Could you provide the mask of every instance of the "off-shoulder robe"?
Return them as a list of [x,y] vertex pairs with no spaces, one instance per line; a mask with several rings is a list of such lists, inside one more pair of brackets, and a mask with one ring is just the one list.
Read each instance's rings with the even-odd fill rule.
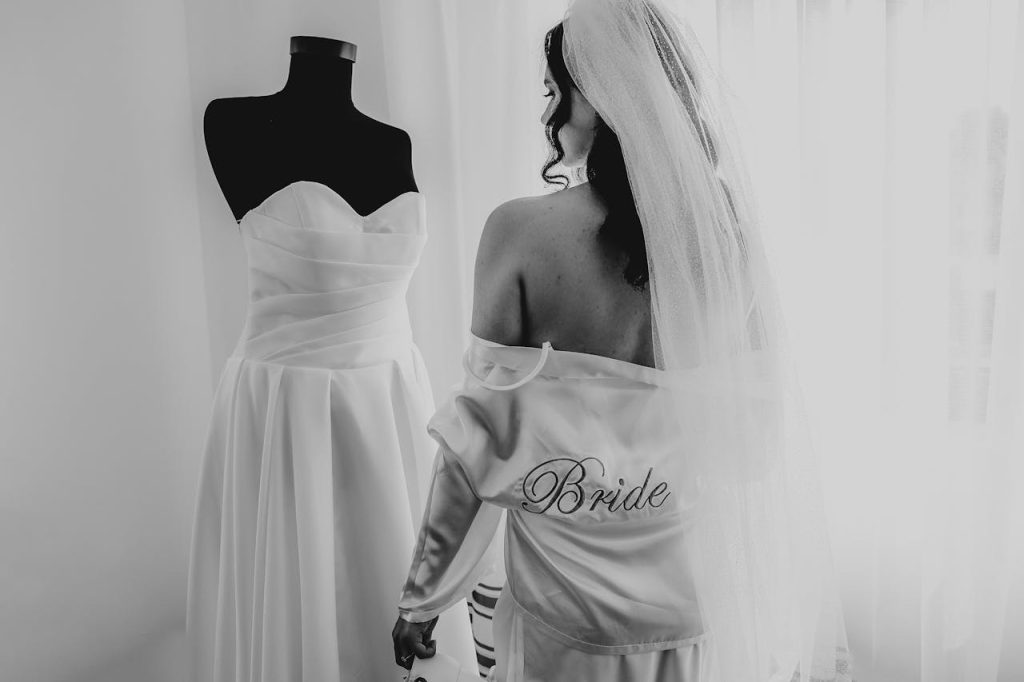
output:
[[464,354],[465,378],[429,420],[428,431],[438,444],[431,487],[409,575],[398,604],[401,617],[416,623],[431,619],[469,591],[496,550],[494,538],[505,513],[504,559],[508,581],[496,608],[494,626],[497,663],[489,679],[501,681],[699,682],[711,643],[703,627],[688,558],[688,532],[699,509],[698,487],[685,470],[688,444],[700,425],[683,423],[668,411],[669,374],[654,368],[588,353],[499,344],[473,336]]

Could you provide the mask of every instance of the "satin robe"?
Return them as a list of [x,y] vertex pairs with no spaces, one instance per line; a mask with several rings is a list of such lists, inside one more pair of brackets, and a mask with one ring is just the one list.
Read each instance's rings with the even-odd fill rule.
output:
[[501,550],[494,538],[504,520],[504,559],[507,581],[494,613],[495,665],[488,679],[503,682],[553,682],[577,680],[592,682],[698,682],[705,678],[710,640],[703,628],[688,555],[688,535],[699,508],[698,486],[685,470],[689,437],[700,425],[682,423],[667,410],[666,395],[672,384],[664,371],[612,358],[545,347],[507,346],[473,336],[463,358],[466,377],[428,421],[428,432],[438,444],[430,491],[409,575],[400,597],[399,614],[410,622],[428,621],[470,591],[480,575]]

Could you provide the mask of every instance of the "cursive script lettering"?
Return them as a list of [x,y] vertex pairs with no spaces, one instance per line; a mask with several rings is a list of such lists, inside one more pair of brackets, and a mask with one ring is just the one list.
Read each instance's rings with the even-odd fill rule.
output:
[[544,514],[553,508],[557,512],[568,515],[578,511],[589,501],[589,512],[604,506],[609,512],[640,510],[648,507],[657,508],[662,506],[671,494],[665,481],[659,482],[648,490],[653,472],[653,467],[649,468],[642,483],[626,490],[627,484],[623,478],[618,478],[616,487],[609,488],[595,485],[596,481],[606,477],[606,468],[599,458],[593,457],[578,459],[564,457],[551,459],[541,463],[528,472],[522,483],[522,492],[526,500],[520,504],[525,511],[537,514]]

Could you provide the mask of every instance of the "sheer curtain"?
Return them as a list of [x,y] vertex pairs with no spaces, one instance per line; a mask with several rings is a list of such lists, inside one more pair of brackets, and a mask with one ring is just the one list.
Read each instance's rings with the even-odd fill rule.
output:
[[431,236],[411,286],[410,305],[417,336],[431,369],[431,379],[438,401],[462,375],[461,352],[468,340],[471,317],[473,267],[477,244],[488,214],[505,200],[546,192],[539,172],[548,151],[540,119],[545,107],[543,34],[563,17],[568,0],[534,0],[467,2],[454,0],[381,0],[380,7],[389,114],[393,123],[409,131],[413,139],[416,170],[424,185]]
[[1007,681],[1023,679],[1021,607],[1024,570],[1020,561],[1024,454],[1024,336],[1024,6],[1017,0],[796,1],[693,0],[677,4],[689,16],[735,92],[765,219],[764,231],[779,276],[822,464],[849,631],[861,682]]

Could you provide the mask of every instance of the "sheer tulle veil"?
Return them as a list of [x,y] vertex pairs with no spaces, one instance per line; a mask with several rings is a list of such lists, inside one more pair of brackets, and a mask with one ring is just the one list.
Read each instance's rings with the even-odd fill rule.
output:
[[564,17],[563,57],[575,85],[619,138],[646,245],[657,366],[672,375],[675,413],[687,436],[679,442],[686,475],[699,482],[699,522],[688,536],[702,618],[710,636],[712,659],[709,681],[720,682],[852,680],[844,626],[835,581],[817,470],[773,278],[762,246],[754,197],[722,89],[687,23],[659,0],[573,0]]

